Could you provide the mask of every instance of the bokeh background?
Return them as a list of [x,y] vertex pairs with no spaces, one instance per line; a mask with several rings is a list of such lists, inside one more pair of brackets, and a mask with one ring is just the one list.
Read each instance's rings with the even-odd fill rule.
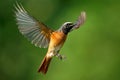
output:
[[0,80],[120,80],[120,0],[18,0],[24,7],[28,12],[39,20],[43,22],[49,26],[53,29],[58,29],[64,22],[68,21],[75,22],[80,14],[81,11],[85,11],[87,15],[87,19],[84,25],[79,28],[79,29],[72,32],[69,35],[66,42],[63,47],[60,53],[66,55],[67,59],[62,61],[55,57],[52,61],[49,68],[48,73],[45,75],[38,73],[37,72],[39,66],[47,50],[48,49],[42,49],[38,48],[33,45],[25,38],[18,31],[14,15],[14,9],[13,4],[15,4],[16,0],[0,0]]

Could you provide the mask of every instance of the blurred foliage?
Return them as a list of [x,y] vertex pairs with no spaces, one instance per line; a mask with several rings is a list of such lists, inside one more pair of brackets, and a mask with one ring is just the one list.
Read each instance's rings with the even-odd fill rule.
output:
[[0,3],[0,80],[120,80],[120,24],[119,20],[120,16],[120,1],[118,0],[63,0],[18,0],[18,2],[21,2],[26,10],[32,15],[49,26],[53,29],[58,29],[63,23],[67,21],[70,21],[75,22],[78,17],[81,11],[86,11],[87,15],[87,19],[84,25],[80,28],[77,30],[70,33],[67,40],[62,49],[60,53],[66,55],[67,59],[63,61],[58,60],[60,59],[55,58],[53,59],[48,71],[48,72],[45,76],[41,74],[37,73],[37,70],[47,50],[48,49],[43,49],[37,48],[24,38],[18,31],[14,15],[14,9],[13,4],[15,4],[16,0],[1,0]]

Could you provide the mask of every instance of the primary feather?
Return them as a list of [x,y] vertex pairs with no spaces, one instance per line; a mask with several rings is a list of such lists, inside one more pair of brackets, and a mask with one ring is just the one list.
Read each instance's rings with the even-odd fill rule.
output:
[[30,40],[32,44],[34,44],[36,46],[44,48],[47,48],[49,44],[50,39],[50,35],[52,32],[52,30],[50,29],[45,25],[34,18],[30,15],[28,13],[23,7],[24,6],[20,5],[17,3],[15,7],[16,11],[15,10],[16,18],[17,22],[19,31],[27,38],[29,39],[27,40]]

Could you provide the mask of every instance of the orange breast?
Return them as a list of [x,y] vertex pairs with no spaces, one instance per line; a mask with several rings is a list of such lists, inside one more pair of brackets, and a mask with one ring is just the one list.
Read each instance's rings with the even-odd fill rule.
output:
[[54,32],[51,34],[50,45],[48,46],[59,47],[57,46],[62,46],[65,41],[67,36],[62,32]]

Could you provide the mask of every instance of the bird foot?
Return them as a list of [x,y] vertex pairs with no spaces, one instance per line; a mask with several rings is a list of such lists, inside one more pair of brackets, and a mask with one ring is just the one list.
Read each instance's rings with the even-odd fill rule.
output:
[[60,54],[56,54],[56,58],[57,57],[61,60],[66,59],[66,56]]

